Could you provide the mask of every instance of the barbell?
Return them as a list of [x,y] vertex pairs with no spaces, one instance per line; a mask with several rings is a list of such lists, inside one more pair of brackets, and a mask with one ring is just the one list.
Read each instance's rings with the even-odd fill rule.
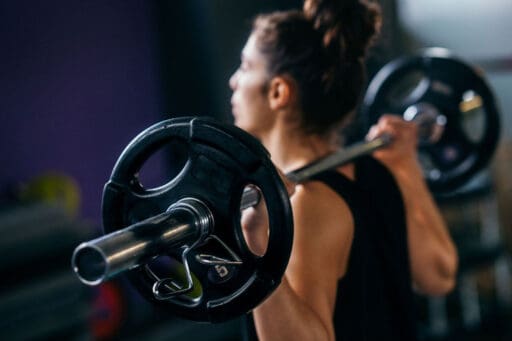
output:
[[[123,272],[141,293],[150,300],[170,309],[179,316],[198,321],[221,322],[238,316],[256,307],[278,286],[288,263],[293,239],[293,219],[287,192],[265,149],[255,138],[236,127],[200,117],[186,117],[162,121],[148,128],[135,137],[122,152],[103,191],[102,211],[105,236],[78,245],[72,256],[72,268],[84,284],[95,285]],[[480,73],[460,60],[434,50],[430,50],[418,56],[403,58],[386,65],[370,83],[362,105],[362,112],[370,125],[384,112],[396,112],[419,125],[420,149],[432,154],[435,161],[436,177],[431,163],[425,170],[426,178],[433,190],[452,190],[466,181],[487,163],[496,144],[499,121],[492,94]],[[182,145],[187,155],[187,160],[174,178],[159,187],[147,189],[139,182],[138,173],[151,155],[167,144]],[[388,145],[392,139],[387,135],[374,140],[355,144],[286,175],[291,181],[302,182],[325,170],[339,166]],[[262,196],[266,199],[269,222],[269,241],[264,255],[254,254],[245,241],[240,222],[242,210],[256,204]],[[483,141],[463,136],[463,120],[472,119],[476,109],[483,116],[484,132],[478,135]],[[462,154],[445,160],[437,154],[447,154],[458,145],[466,148]],[[476,155],[471,156],[470,148],[476,148]],[[460,78],[450,79],[449,72]],[[486,154],[480,150],[489,147]],[[396,100],[390,96],[403,96]]]

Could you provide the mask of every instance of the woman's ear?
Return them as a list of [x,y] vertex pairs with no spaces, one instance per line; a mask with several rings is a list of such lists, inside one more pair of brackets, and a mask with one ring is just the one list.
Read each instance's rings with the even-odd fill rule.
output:
[[271,110],[277,110],[290,105],[294,96],[294,88],[291,80],[285,77],[279,76],[273,78],[270,83],[268,94],[268,98]]

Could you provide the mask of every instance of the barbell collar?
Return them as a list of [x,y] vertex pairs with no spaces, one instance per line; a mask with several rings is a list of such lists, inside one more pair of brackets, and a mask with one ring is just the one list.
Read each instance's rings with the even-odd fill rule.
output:
[[135,268],[162,254],[169,250],[188,245],[192,245],[205,239],[211,232],[213,225],[213,217],[207,206],[202,202],[193,198],[185,198],[170,206],[167,211],[129,226],[125,228],[81,244],[74,250],[72,258],[72,268],[82,283],[89,285],[97,285],[111,278],[119,273]]
[[418,141],[420,145],[429,145],[437,143],[441,138],[444,132],[447,121],[446,115],[441,114],[438,108],[431,104],[426,102],[420,102],[410,106],[404,111],[403,116],[404,120],[415,122],[418,127]]

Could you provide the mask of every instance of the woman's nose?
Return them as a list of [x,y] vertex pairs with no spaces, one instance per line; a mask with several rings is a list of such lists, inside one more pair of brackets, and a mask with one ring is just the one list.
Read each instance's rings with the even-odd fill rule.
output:
[[232,75],[229,80],[229,85],[231,89],[231,90],[235,90],[238,74],[238,70],[232,74]]

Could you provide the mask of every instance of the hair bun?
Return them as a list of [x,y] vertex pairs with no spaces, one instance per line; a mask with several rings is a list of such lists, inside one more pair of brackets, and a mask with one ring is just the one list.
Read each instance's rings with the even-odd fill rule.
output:
[[305,0],[303,7],[304,13],[307,18],[312,21],[314,28],[322,34],[324,46],[335,53],[345,61],[358,60],[365,57],[367,49],[380,29],[380,8],[378,4],[367,0]]

